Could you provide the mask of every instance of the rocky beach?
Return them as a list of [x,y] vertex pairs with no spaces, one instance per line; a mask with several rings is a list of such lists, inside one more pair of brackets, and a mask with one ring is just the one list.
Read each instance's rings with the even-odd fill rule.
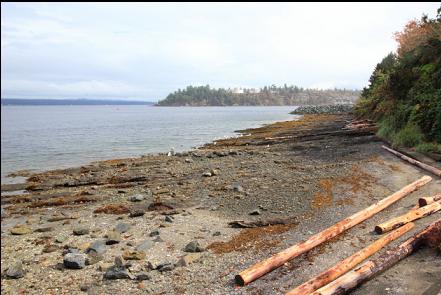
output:
[[[382,142],[371,130],[349,132],[343,128],[355,118],[343,110],[332,110],[332,114],[316,114],[312,111],[297,120],[276,123],[259,128],[240,131],[241,136],[215,141],[195,150],[179,153],[172,152],[147,155],[141,157],[93,162],[86,166],[35,173],[23,171],[15,175],[28,178],[24,184],[2,184],[1,251],[1,294],[283,294],[377,239],[373,228],[379,223],[406,212],[415,205],[420,197],[433,195],[441,191],[441,180],[434,175],[432,181],[393,205],[331,240],[292,260],[247,286],[237,287],[234,281],[235,275],[251,265],[303,240],[387,196],[428,173],[403,161],[381,148]],[[357,289],[352,294],[437,294],[441,287],[441,255],[431,248],[424,248]],[[395,246],[439,217],[438,213],[416,221],[416,227],[390,245]],[[426,163],[440,168],[440,163],[424,157]]]

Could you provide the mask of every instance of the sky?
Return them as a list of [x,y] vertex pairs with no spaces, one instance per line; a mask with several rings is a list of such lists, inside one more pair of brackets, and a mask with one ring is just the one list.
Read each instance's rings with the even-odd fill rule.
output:
[[365,86],[376,64],[387,54],[397,48],[392,33],[401,30],[409,20],[421,17],[424,12],[433,18],[440,3],[275,3],[180,3],[5,3],[1,2],[1,98],[83,98],[140,100],[155,101],[165,98],[167,94],[188,85],[209,85],[213,87],[261,87],[272,84],[281,85],[285,84],[319,89],[334,88],[360,89]]

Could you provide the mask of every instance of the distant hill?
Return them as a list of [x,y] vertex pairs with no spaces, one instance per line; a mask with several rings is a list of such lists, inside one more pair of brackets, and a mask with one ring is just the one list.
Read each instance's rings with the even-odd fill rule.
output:
[[218,89],[212,88],[209,85],[196,87],[190,85],[185,89],[176,91],[168,95],[165,99],[158,102],[157,106],[271,106],[294,105],[312,105],[335,104],[353,104],[359,97],[361,91],[341,89],[326,90],[306,89],[300,87],[283,85],[283,87],[270,86],[266,86],[260,89],[248,89],[244,88],[226,89],[220,88]]
[[47,105],[153,105],[153,102],[137,101],[112,100],[85,99],[10,99],[4,98],[6,99],[1,99],[1,105],[7,105],[24,106],[28,105],[37,106],[42,105],[40,106]]

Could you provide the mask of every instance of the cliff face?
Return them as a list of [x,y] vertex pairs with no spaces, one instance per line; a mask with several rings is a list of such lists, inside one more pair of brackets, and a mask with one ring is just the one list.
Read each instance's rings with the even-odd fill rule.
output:
[[157,105],[162,106],[272,106],[295,105],[311,105],[334,104],[351,104],[355,103],[359,96],[360,92],[351,90],[322,90],[304,89],[296,87],[280,87],[264,88],[257,92],[245,90],[241,93],[233,93],[232,91],[224,89],[214,89],[207,86],[194,87],[190,86],[185,89],[177,91],[168,95],[166,99],[159,101]]

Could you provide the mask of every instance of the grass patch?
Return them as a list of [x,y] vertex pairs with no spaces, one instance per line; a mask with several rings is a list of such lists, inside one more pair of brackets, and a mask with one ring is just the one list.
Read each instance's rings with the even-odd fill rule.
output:
[[423,153],[425,152],[436,153],[441,154],[441,144],[435,143],[421,143],[416,146],[416,150]]
[[413,147],[422,143],[423,141],[424,136],[421,131],[421,129],[417,126],[413,124],[408,124],[397,133],[393,137],[393,146]]

